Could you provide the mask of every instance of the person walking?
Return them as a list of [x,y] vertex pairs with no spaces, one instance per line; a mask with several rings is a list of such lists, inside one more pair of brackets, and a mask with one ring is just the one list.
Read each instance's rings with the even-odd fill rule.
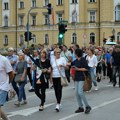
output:
[[55,109],[58,113],[59,112],[61,103],[62,96],[62,92],[61,79],[61,73],[65,78],[65,69],[69,68],[68,67],[66,63],[67,63],[65,59],[65,58],[60,56],[61,52],[61,49],[57,48],[55,48],[54,51],[54,55],[55,55],[54,59],[51,60],[52,74],[52,78],[54,89],[57,102],[57,104]]
[[[6,56],[8,60],[9,60],[14,71],[15,71],[18,60],[18,56],[16,55],[14,55],[14,50],[11,46],[9,49],[8,47],[8,56]],[[15,75],[12,82],[13,83],[11,83],[13,88],[15,91],[17,95],[17,98],[19,96],[19,92],[18,87],[15,81]],[[14,93],[13,98],[15,95],[14,91],[13,93],[13,95]]]
[[36,76],[35,80],[35,88],[34,86],[35,90],[35,93],[41,101],[40,105],[39,106],[39,111],[43,111],[44,109],[44,104],[46,100],[46,88],[49,88],[49,81],[48,81],[50,78],[51,68],[50,61],[51,60],[47,59],[47,52],[43,49],[40,53],[40,58],[38,59],[36,59],[36,63],[38,63],[38,65],[42,68],[39,68],[35,65],[34,65],[32,69],[33,69],[33,70],[37,67],[36,73],[37,75],[38,69],[41,69],[42,74],[37,78]]
[[95,87],[95,90],[99,90],[98,89],[96,78],[96,68],[98,63],[97,58],[94,54],[94,48],[89,48],[88,55],[86,59],[88,61],[89,71],[92,81]]
[[[61,56],[65,58],[67,62],[72,62],[72,55],[70,51],[68,49],[66,45],[63,45],[62,48]],[[66,70],[65,69],[65,74],[68,81],[69,83],[70,81],[70,68]]]
[[85,97],[83,89],[85,77],[84,78],[84,73],[85,75],[87,70],[88,72],[88,65],[86,60],[83,56],[82,58],[82,51],[81,49],[77,49],[76,48],[75,53],[77,59],[73,62],[71,63],[71,67],[75,67],[74,68],[76,72],[75,77],[74,81],[75,79],[75,91],[78,104],[79,107],[78,108],[75,112],[75,113],[84,112],[83,103],[85,104],[85,113],[88,114],[91,110],[91,108],[87,101],[86,97]]
[[[25,87],[26,83],[27,85],[27,62],[25,60],[25,56],[23,52],[21,51],[18,53],[19,57],[19,62],[17,63],[16,70],[16,76],[20,74],[21,74],[20,80],[22,81],[17,82],[17,83],[19,87],[18,86],[19,92],[18,100],[15,104],[18,108],[20,105],[27,104],[26,98]],[[23,99],[23,103],[22,101]]]
[[5,114],[2,110],[1,107],[5,104],[9,89],[9,83],[12,82],[12,81],[14,77],[14,73],[11,65],[7,58],[6,58],[0,54],[0,120],[2,118],[4,120],[8,120],[7,116]]
[[110,80],[109,79],[109,83],[112,83],[113,82],[112,75],[112,70],[110,62],[112,53],[113,52],[113,48],[109,48],[109,49],[105,57],[105,64],[107,67],[107,76],[108,76]]
[[120,47],[118,44],[117,46],[116,44],[115,49],[112,54],[111,57],[111,61],[110,62],[113,73],[113,87],[115,87],[117,83],[116,77],[117,75],[116,74],[118,70],[119,82],[118,83],[120,88]]

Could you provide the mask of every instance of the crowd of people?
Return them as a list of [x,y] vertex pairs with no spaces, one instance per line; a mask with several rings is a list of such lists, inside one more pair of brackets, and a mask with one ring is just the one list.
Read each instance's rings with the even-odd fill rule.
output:
[[103,79],[109,78],[109,82],[115,87],[117,83],[117,76],[119,76],[119,81],[118,83],[120,88],[120,45],[110,46],[109,48],[101,47],[96,47],[92,46],[80,48],[78,44],[72,44],[69,48],[65,45],[58,46],[57,44],[53,44],[50,48],[46,48],[42,45],[39,44],[37,47],[32,46],[32,49],[25,49],[21,50],[16,54],[15,50],[11,46],[7,51],[7,56],[5,57],[0,54],[0,77],[1,75],[0,82],[0,117],[4,120],[8,120],[7,116],[4,113],[1,108],[5,102],[17,95],[17,101],[13,104],[18,107],[22,105],[27,104],[26,94],[25,90],[25,86],[28,82],[29,78],[30,87],[29,92],[35,92],[36,96],[40,99],[39,111],[44,111],[44,106],[46,99],[46,89],[50,87],[48,83],[51,83],[53,87],[55,92],[56,102],[57,103],[55,109],[58,113],[60,110],[62,95],[62,90],[63,86],[61,84],[61,77],[66,77],[68,82],[70,83],[71,79],[74,80],[74,84],[76,97],[78,104],[78,109],[74,113],[85,112],[87,115],[92,109],[87,100],[85,96],[85,93],[83,89],[84,83],[85,78],[84,73],[89,72],[95,91],[99,90],[98,83]]

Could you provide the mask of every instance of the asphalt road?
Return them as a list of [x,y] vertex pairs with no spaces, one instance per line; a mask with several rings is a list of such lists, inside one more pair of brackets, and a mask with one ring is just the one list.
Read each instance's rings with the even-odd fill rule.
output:
[[6,112],[8,116],[11,120],[120,120],[120,89],[117,85],[114,89],[112,86],[112,84],[108,83],[108,82],[107,78],[106,80],[102,80],[99,84],[98,82],[99,90],[97,91],[95,91],[93,86],[91,93],[86,93],[86,98],[87,96],[88,101],[92,108],[92,111],[87,115],[83,113],[81,113],[77,114],[73,112],[78,108],[77,103],[75,96],[75,92],[73,88],[74,87],[74,83],[71,81],[70,85],[67,87],[63,89],[62,107],[59,113],[58,113],[54,110],[56,105],[56,101],[53,89],[47,89],[47,96],[46,100],[45,107],[44,111],[38,111],[38,105],[40,104],[40,100],[38,99],[34,93],[35,92],[30,93],[28,92],[29,86],[29,82],[26,86],[27,99],[28,103],[29,104],[18,107],[15,106],[14,103],[16,101],[16,97],[15,99],[13,99],[7,103],[5,105],[3,108]]

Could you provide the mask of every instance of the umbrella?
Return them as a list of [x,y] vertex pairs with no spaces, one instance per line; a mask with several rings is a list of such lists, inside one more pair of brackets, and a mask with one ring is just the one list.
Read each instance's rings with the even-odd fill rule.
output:
[[108,41],[107,43],[106,41],[106,45],[116,45],[117,43],[116,42],[112,42]]

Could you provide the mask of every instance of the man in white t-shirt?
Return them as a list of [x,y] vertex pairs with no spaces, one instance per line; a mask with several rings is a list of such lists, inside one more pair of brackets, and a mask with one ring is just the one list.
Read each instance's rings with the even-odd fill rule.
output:
[[7,96],[9,89],[9,84],[11,81],[9,80],[12,80],[14,76],[13,70],[11,65],[8,59],[0,54],[0,118],[2,118],[4,120],[8,120],[7,116],[5,114],[1,109],[1,105],[2,107],[6,101]]

